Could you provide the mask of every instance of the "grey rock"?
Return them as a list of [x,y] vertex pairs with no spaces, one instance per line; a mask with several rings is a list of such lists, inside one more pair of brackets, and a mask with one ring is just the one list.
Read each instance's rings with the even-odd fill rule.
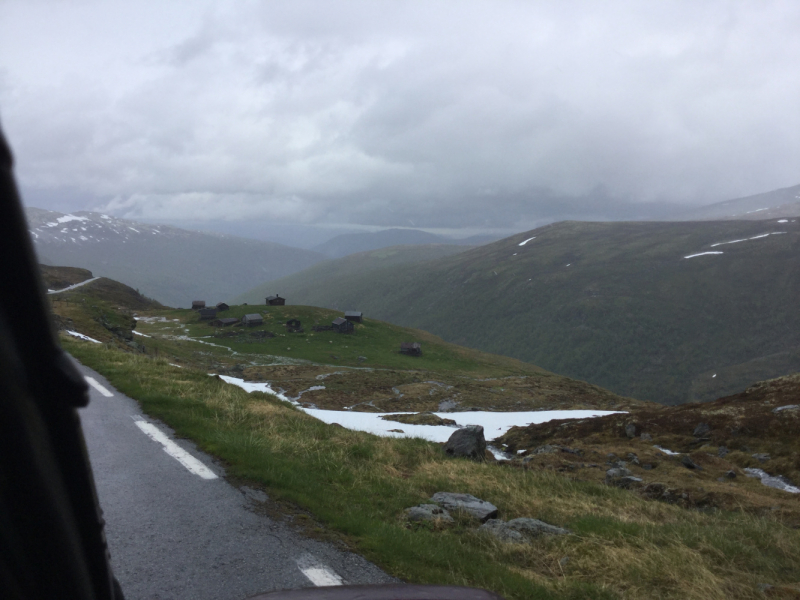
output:
[[453,523],[454,521],[452,517],[447,510],[435,504],[420,504],[420,505],[406,509],[405,513],[408,521],[413,522],[437,521],[447,523]]
[[725,477],[729,479],[733,479],[737,477],[737,476],[735,472],[736,471],[730,470],[725,473]]
[[652,441],[652,435],[648,433],[642,433],[640,437],[640,440],[643,441]]
[[449,438],[444,447],[444,451],[450,455],[470,458],[474,460],[481,461],[485,460],[486,444],[483,427],[479,425],[469,425],[455,431]]
[[540,446],[533,450],[531,454],[546,454],[558,452],[561,449],[557,446],[546,444],[547,445]]
[[752,457],[756,459],[761,463],[764,463],[770,460],[771,456],[767,453],[755,453],[757,454],[752,454]]
[[606,471],[606,479],[609,480],[617,479],[623,477],[632,476],[632,472],[624,467],[614,467]]
[[628,453],[626,458],[629,463],[636,465],[640,465],[640,462],[637,455],[634,453]]
[[570,533],[568,530],[555,526],[549,524],[539,520],[530,518],[518,518],[505,522],[499,519],[491,519],[479,528],[479,530],[493,535],[502,541],[520,543],[528,542],[532,539],[546,535],[565,535]]
[[711,430],[710,426],[706,423],[699,423],[696,427],[693,432],[694,437],[702,437],[708,434]]
[[689,469],[696,469],[699,467],[698,466],[688,455],[684,455],[681,460],[681,464],[685,467]]
[[432,501],[450,510],[461,510],[482,521],[496,517],[498,513],[497,507],[490,503],[477,498],[469,494],[465,494],[445,492],[437,492],[431,498]]
[[720,446],[718,449],[718,457],[723,458],[729,453],[728,447],[724,446]]
[[625,425],[625,433],[627,437],[632,439],[632,438],[636,437],[636,424],[632,423],[629,423]]
[[618,460],[614,462],[611,465],[612,468],[626,468],[628,463],[626,461],[622,460]]
[[618,458],[615,453],[610,453],[606,455],[607,461],[607,463],[610,464],[614,463]]
[[777,407],[771,411],[774,413],[778,413],[787,410],[795,410],[800,409],[800,405],[794,404],[792,405],[787,405],[779,407]]
[[646,464],[641,465],[644,470],[652,470],[654,467],[654,465],[649,463],[644,463]]

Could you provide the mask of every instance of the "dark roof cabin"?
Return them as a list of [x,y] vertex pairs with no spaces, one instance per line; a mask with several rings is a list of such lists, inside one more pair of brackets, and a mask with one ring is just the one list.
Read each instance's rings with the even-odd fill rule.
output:
[[205,308],[205,301],[202,301],[198,300],[196,301],[192,301],[192,307],[191,305],[192,310],[198,310],[204,308]]
[[415,342],[403,342],[400,346],[400,353],[412,356],[421,356],[422,354],[421,347],[419,343]]
[[285,299],[277,295],[273,295],[275,296],[270,296],[266,297],[266,304],[273,306],[281,306],[285,305]]
[[332,326],[334,331],[341,333],[350,333],[354,331],[354,326],[352,322],[345,319],[346,318],[339,317],[332,322]]
[[217,308],[201,308],[199,310],[200,320],[215,319],[217,312]]
[[247,314],[241,319],[242,324],[249,326],[263,325],[263,317],[259,314],[253,314]]
[[352,322],[363,323],[363,315],[361,311],[345,311],[345,319]]
[[236,318],[223,318],[221,319],[217,319],[210,321],[209,325],[216,327],[224,327],[231,326],[235,324],[240,322],[240,320]]
[[221,303],[217,303],[216,308],[218,311],[222,311],[229,310],[230,306],[223,302],[219,302]]
[[289,319],[286,323],[287,332],[303,332],[303,329],[301,325],[301,321],[297,319]]

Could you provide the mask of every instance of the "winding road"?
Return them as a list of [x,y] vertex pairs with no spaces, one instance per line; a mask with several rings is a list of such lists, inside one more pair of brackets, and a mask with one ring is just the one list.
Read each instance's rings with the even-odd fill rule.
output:
[[84,366],[78,365],[90,385],[90,404],[80,414],[103,512],[114,571],[127,599],[237,600],[268,591],[323,585],[386,583],[396,581],[359,555],[307,537],[280,520],[276,522],[263,514],[271,501],[262,491],[234,487],[225,480],[223,467],[185,440],[175,440],[169,428],[143,415],[136,402],[115,390],[102,376]]

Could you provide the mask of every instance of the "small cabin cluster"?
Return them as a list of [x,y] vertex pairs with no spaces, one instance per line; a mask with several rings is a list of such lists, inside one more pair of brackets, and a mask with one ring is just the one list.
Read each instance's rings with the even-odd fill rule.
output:
[[354,331],[354,327],[353,322],[346,319],[342,317],[340,317],[332,321],[332,326],[333,330],[339,333],[351,333]]
[[257,326],[263,324],[263,318],[261,314],[255,313],[245,314],[241,321],[243,325],[248,326]]

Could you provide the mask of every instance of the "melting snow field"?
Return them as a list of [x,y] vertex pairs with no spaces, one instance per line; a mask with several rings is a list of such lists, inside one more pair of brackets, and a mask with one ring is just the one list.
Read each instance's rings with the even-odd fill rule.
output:
[[534,237],[529,238],[518,244],[518,246],[523,246],[525,245],[532,240],[535,239],[535,235]]
[[767,237],[771,235],[778,235],[787,233],[785,232],[771,232],[769,233],[761,234],[753,237],[723,242],[716,243],[711,245],[711,247],[716,247],[722,245],[738,243],[751,240],[762,239]]
[[[389,414],[414,414],[412,413],[370,413],[300,408],[308,414],[327,423],[337,423],[348,429],[366,432],[385,437],[417,437],[436,442],[446,442],[457,427],[443,426],[415,425],[383,420],[381,416]],[[559,410],[553,411],[500,412],[479,411],[434,413],[441,417],[455,420],[458,426],[475,425],[482,425],[487,439],[493,439],[505,433],[512,427],[545,422],[556,419],[580,419],[613,414],[618,411],[584,410]],[[223,381],[240,387],[248,392],[259,391],[273,395],[282,400],[298,405],[297,401],[273,390],[268,383],[247,382],[239,378],[219,375]],[[322,390],[322,386],[314,386]]]
[[91,342],[100,344],[101,342],[90,337],[75,331],[67,330],[66,329],[66,333],[72,336]]

